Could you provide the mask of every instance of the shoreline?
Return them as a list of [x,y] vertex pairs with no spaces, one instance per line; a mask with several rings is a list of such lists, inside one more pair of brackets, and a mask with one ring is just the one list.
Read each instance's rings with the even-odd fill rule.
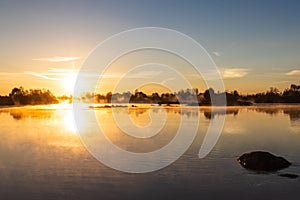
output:
[[[149,107],[155,106],[167,108],[176,108],[180,107],[180,105],[191,108],[197,108],[195,107],[204,108],[245,108],[250,107],[248,108],[261,107],[259,108],[268,107],[278,107],[276,108],[285,107],[293,107],[300,106],[300,103],[262,103],[250,105],[238,105],[220,106],[200,105],[199,106],[184,104],[162,104],[142,103],[123,103],[115,104],[107,103],[95,104],[87,103],[83,103],[85,106],[86,104],[88,108],[94,109],[121,108],[142,108],[142,106],[151,106]],[[43,106],[49,106],[47,107],[65,105],[70,106],[74,103],[67,103],[69,104],[64,103],[61,103],[57,104],[49,104],[29,105],[0,105],[0,109],[24,108],[36,107]]]

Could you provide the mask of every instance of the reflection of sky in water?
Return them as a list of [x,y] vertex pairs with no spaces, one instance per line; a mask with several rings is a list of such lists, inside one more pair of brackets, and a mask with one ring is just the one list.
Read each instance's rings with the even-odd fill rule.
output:
[[292,119],[294,120],[290,120],[290,129],[292,132],[299,133],[300,135],[300,119]]
[[[0,191],[2,199],[21,199],[25,196],[30,196],[34,199],[45,199],[53,197],[63,199],[118,199],[122,197],[127,198],[146,199],[153,194],[158,198],[166,198],[192,196],[212,198],[218,198],[232,197],[232,193],[249,199],[268,195],[271,198],[284,198],[286,194],[299,197],[299,179],[291,180],[279,177],[273,174],[267,175],[258,175],[247,171],[241,168],[236,161],[237,157],[245,152],[255,150],[266,150],[285,157],[296,164],[285,170],[284,172],[300,174],[299,164],[300,140],[300,132],[299,107],[254,107],[228,108],[227,111],[220,109],[214,113],[210,113],[210,108],[200,108],[200,115],[191,107],[181,109],[166,107],[167,123],[160,133],[154,137],[146,140],[133,138],[121,132],[115,124],[109,108],[92,110],[87,108],[86,112],[95,112],[98,119],[104,121],[101,125],[110,140],[122,148],[137,152],[154,150],[164,145],[172,139],[181,116],[191,121],[200,116],[200,124],[197,137],[189,150],[177,161],[170,166],[162,170],[148,174],[138,175],[127,174],[110,169],[99,163],[86,151],[75,131],[71,107],[39,106],[41,107],[11,108],[0,109]],[[226,121],[221,137],[211,153],[203,159],[198,159],[198,153],[210,120],[226,113]],[[129,108],[119,108],[120,113],[128,113],[134,122],[143,126],[149,122],[149,109]],[[88,119],[83,116],[82,125],[87,127],[87,132],[92,131],[95,124],[90,124]],[[154,116],[159,117],[161,107],[155,109]]]

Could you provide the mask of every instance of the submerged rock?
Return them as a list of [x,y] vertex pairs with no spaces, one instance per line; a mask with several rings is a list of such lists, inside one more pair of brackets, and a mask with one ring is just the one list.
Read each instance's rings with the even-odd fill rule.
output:
[[238,161],[244,168],[256,171],[276,171],[290,166],[292,164],[291,163],[282,157],[279,157],[272,154],[268,152],[258,151],[254,151],[256,152],[246,153],[244,154],[238,158]]
[[285,177],[289,178],[294,179],[298,178],[298,175],[294,174],[285,173],[283,174],[278,174],[280,175],[278,176]]

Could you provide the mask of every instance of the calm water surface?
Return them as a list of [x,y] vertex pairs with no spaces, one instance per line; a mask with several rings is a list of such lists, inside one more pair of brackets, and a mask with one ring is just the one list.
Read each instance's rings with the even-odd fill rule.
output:
[[[77,133],[73,121],[72,111],[70,107],[57,106],[41,106],[17,108],[0,108],[0,199],[82,199],[86,200],[91,199],[299,199],[300,193],[300,179],[291,179],[278,176],[279,173],[259,174],[243,169],[236,161],[237,157],[245,152],[257,150],[265,150],[285,157],[294,164],[281,172],[300,174],[300,106],[270,106],[248,107],[235,107],[211,113],[209,108],[199,108],[187,107],[182,109],[157,107],[149,109],[148,107],[126,108],[115,109],[119,117],[129,117],[136,124],[142,127],[152,122],[148,112],[153,112],[152,117],[166,119],[166,123],[159,133],[150,139],[142,139],[134,138],[123,133],[116,125],[110,108],[86,109],[86,113],[95,112],[97,119],[102,122],[100,126],[111,141],[123,149],[135,152],[150,152],[166,145],[174,136],[181,118],[192,121],[200,117],[198,133],[192,145],[182,157],[171,165],[161,170],[145,174],[130,174],[117,171],[105,166],[99,162],[86,150]],[[198,159],[198,153],[210,121],[226,113],[226,119],[224,129],[216,145],[207,157]],[[87,126],[87,132],[91,132],[96,124],[89,124],[89,119],[82,116]]]

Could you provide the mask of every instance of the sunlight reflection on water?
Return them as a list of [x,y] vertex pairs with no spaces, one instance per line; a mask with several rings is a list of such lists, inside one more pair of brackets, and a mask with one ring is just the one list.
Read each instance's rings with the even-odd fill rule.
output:
[[[28,196],[28,199],[100,199],[120,199],[118,198],[146,199],[150,196],[157,198],[183,197],[187,195],[197,198],[221,198],[232,197],[232,194],[242,195],[249,199],[267,195],[271,198],[276,199],[284,198],[287,193],[292,197],[299,196],[299,179],[291,180],[279,177],[275,174],[259,175],[242,169],[235,159],[244,152],[256,150],[266,150],[285,157],[295,165],[282,171],[300,175],[300,106],[287,106],[235,107],[227,108],[226,113],[226,121],[221,137],[211,153],[203,159],[199,159],[197,155],[209,122],[213,118],[225,113],[220,107],[220,112],[211,113],[209,108],[200,108],[200,114],[195,111],[196,107],[186,107],[181,109],[169,107],[157,108],[157,116],[159,116],[159,109],[165,109],[168,118],[165,126],[159,134],[152,138],[145,140],[134,138],[122,133],[114,123],[110,108],[90,109],[86,108],[86,112],[95,112],[98,119],[104,121],[101,125],[110,140],[120,147],[130,151],[141,152],[152,151],[163,146],[171,140],[178,125],[178,121],[181,115],[191,120],[200,117],[198,134],[193,144],[183,156],[169,167],[153,173],[140,175],[131,175],[113,170],[96,161],[86,150],[80,140],[73,122],[72,105],[53,105],[49,106],[33,106],[14,108],[0,108],[0,194],[5,199],[23,199]],[[148,108],[118,108],[121,114],[128,113],[135,120],[147,119]],[[89,119],[83,119],[82,126],[87,126],[87,132],[92,131],[94,126],[99,124],[89,124]],[[148,122],[139,121],[136,123],[147,124]],[[18,193],[14,192],[18,187]]]

